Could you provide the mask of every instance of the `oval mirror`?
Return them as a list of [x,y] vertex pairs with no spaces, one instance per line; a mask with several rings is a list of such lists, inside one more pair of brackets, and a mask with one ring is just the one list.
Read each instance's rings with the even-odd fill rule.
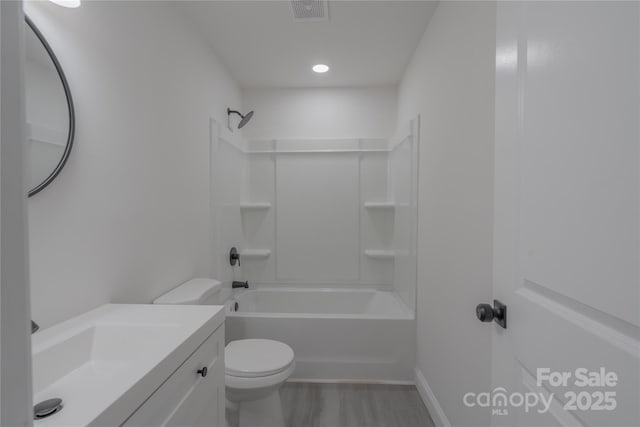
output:
[[28,155],[28,168],[29,198],[41,191],[53,181],[65,165],[73,144],[75,121],[73,104],[67,80],[57,59],[46,40],[31,20],[25,16],[26,26],[25,37],[26,41],[25,84]]

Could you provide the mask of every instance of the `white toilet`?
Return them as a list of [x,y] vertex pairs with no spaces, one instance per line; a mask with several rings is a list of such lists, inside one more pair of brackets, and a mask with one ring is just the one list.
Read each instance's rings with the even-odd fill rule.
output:
[[[245,339],[229,342],[225,349],[225,375],[226,397],[232,410],[238,410],[239,427],[284,427],[285,425],[279,392],[279,388],[293,372],[295,367],[294,352],[288,345],[278,341],[263,339]],[[156,299],[153,304],[178,304],[189,305],[222,304],[225,298],[221,293],[221,282],[210,279],[192,279]]]

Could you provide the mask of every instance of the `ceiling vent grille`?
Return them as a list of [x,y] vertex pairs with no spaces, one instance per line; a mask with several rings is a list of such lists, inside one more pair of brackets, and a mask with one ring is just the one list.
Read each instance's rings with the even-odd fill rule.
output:
[[291,0],[290,2],[294,21],[324,21],[328,20],[328,0]]

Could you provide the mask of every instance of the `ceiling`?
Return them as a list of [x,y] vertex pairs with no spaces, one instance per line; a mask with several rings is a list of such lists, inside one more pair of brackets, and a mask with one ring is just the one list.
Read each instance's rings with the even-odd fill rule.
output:
[[[186,1],[180,3],[192,24],[209,42],[215,52],[242,88],[331,87],[389,85],[395,84],[400,80],[438,3],[430,1],[357,1],[335,0],[329,2],[329,20],[319,22],[294,21],[289,1]],[[311,66],[322,62],[332,68],[323,75],[312,72]]]

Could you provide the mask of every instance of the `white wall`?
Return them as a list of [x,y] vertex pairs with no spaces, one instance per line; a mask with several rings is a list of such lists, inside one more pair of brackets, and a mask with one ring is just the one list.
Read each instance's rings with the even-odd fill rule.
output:
[[397,91],[395,87],[370,87],[368,88],[329,88],[307,89],[256,89],[248,90],[243,93],[243,104],[247,110],[256,110],[251,122],[243,129],[246,139],[329,138],[365,138],[390,137],[396,129],[396,103]]
[[25,151],[25,107],[23,83],[24,74],[22,24],[23,26],[22,1],[0,2],[0,193],[0,373],[0,426],[31,426],[33,421],[31,366],[31,344],[29,322],[29,282],[27,252],[26,189],[23,179],[25,175],[24,159]]
[[282,156],[277,159],[276,178],[277,237],[276,241],[277,255],[276,266],[279,278],[289,281],[303,281],[312,279],[341,283],[358,281],[359,277],[359,267],[358,260],[360,256],[359,233],[359,160],[357,154],[323,154],[313,155],[298,154]]
[[[490,326],[477,321],[473,312],[477,303],[490,301],[492,293],[491,280],[493,169],[494,80],[495,42],[495,4],[482,2],[441,2],[430,23],[401,83],[399,91],[399,124],[420,113],[421,118],[418,255],[417,369],[427,382],[452,425],[459,426],[476,426],[490,423],[489,414],[481,408],[471,409],[463,406],[462,397],[468,391],[489,391],[491,384]],[[438,412],[432,410],[433,418],[440,418]]]
[[211,274],[212,256],[210,237],[209,195],[209,118],[214,117],[221,123],[226,123],[226,106],[241,106],[240,91],[206,44],[181,21],[180,15],[166,11],[163,2],[84,2],[79,9],[60,8],[48,2],[28,3],[26,10],[51,44],[68,78],[77,113],[76,140],[69,161],[59,177],[43,192],[30,199],[29,206],[33,317],[45,327],[107,302],[145,303],[190,277]]

